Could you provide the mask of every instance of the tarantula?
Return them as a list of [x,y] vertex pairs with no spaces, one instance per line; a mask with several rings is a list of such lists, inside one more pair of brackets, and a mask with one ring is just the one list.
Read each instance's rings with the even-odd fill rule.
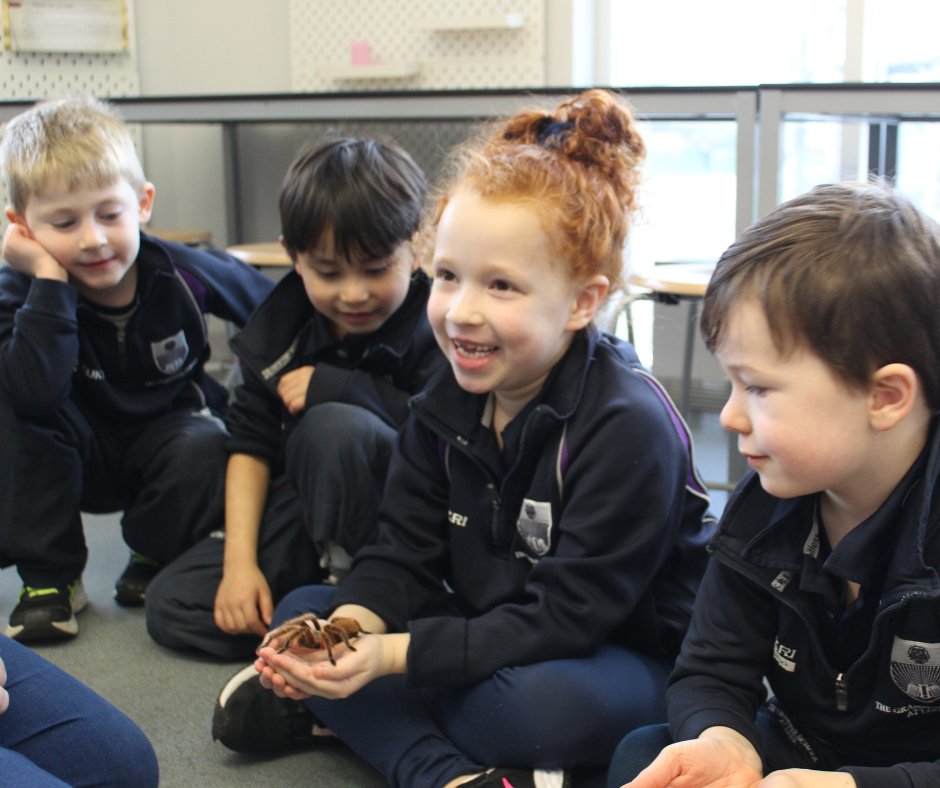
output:
[[268,645],[272,640],[280,640],[281,644],[276,651],[280,654],[294,645],[299,647],[318,650],[325,649],[332,665],[336,664],[332,648],[342,642],[352,651],[356,650],[351,641],[356,639],[360,634],[370,634],[361,628],[357,619],[346,617],[339,617],[323,623],[313,614],[304,614],[286,622],[268,633],[262,642],[261,647]]

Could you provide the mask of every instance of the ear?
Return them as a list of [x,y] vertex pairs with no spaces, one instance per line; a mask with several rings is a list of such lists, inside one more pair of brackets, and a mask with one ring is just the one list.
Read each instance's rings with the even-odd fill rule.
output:
[[138,196],[139,210],[139,219],[142,224],[146,224],[150,219],[152,214],[155,191],[154,185],[149,182],[145,182],[141,188]]
[[918,374],[907,364],[893,363],[884,366],[875,371],[871,377],[869,400],[869,417],[871,426],[878,431],[888,430],[900,423],[916,405],[921,391],[921,386]]
[[597,312],[609,288],[609,281],[607,277],[602,275],[596,275],[579,286],[566,329],[573,332],[581,329],[590,324]]
[[18,224],[26,226],[26,222],[25,217],[16,213],[12,206],[6,206],[5,213],[6,217],[11,224]]

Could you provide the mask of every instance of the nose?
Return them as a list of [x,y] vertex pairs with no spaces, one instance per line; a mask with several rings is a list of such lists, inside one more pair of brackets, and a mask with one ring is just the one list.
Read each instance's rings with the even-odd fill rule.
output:
[[106,236],[98,222],[92,219],[82,223],[79,239],[80,248],[84,250],[100,248],[106,244]]
[[731,432],[739,434],[748,434],[750,430],[750,423],[742,401],[745,394],[733,385],[731,392],[720,413],[719,420],[723,428]]
[[347,304],[354,304],[361,303],[367,300],[369,296],[369,289],[365,281],[360,277],[353,275],[349,275],[344,278],[339,294],[342,301]]
[[465,285],[452,294],[446,312],[446,318],[455,325],[471,325],[483,323],[475,294]]

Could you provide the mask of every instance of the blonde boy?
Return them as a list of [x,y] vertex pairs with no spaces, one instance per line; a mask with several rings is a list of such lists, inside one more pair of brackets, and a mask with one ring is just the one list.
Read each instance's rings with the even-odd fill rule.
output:
[[128,129],[108,106],[91,98],[75,98],[37,104],[8,123],[0,147],[0,159],[10,195],[0,277],[0,463],[0,565],[16,565],[24,585],[6,633],[21,641],[72,637],[79,631],[75,615],[87,601],[80,581],[87,554],[79,511],[123,511],[122,531],[133,558],[115,587],[118,603],[141,605],[147,584],[159,567],[192,543],[222,504],[225,431],[211,411],[225,408],[225,392],[203,370],[209,354],[204,313],[209,312],[240,324],[271,287],[266,277],[232,259],[151,238],[139,230],[151,216],[155,187],[145,179]]

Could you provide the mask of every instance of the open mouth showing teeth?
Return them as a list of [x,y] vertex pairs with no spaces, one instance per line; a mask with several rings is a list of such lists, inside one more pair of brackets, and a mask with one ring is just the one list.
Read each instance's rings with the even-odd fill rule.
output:
[[472,357],[484,356],[494,352],[498,349],[497,346],[485,345],[481,345],[474,343],[458,340],[453,340],[454,347],[462,355]]

